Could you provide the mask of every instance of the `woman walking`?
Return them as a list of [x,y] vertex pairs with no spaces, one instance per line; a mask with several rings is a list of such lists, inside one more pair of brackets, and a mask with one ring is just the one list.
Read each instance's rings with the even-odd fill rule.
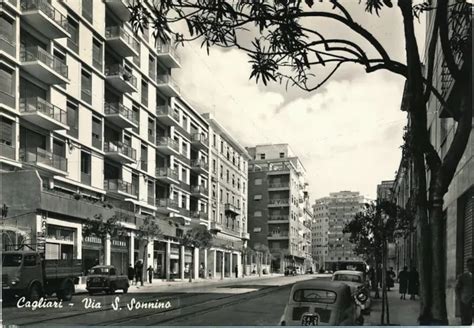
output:
[[399,283],[399,287],[400,299],[406,300],[406,294],[408,289],[409,275],[408,269],[406,265],[401,272],[400,272],[398,277]]
[[411,271],[409,272],[408,291],[409,295],[410,293],[410,300],[415,300],[416,298],[415,294],[416,295],[418,295],[419,281],[419,275],[415,267],[412,267]]

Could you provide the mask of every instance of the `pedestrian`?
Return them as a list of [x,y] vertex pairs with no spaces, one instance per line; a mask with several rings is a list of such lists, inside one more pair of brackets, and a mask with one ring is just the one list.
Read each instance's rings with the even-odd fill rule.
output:
[[238,265],[236,265],[235,268],[235,277],[238,278]]
[[133,285],[133,281],[135,276],[135,270],[132,265],[133,264],[129,264],[128,271],[128,279],[130,283],[130,285]]
[[392,289],[394,286],[394,280],[396,276],[395,272],[393,271],[393,267],[389,267],[391,268],[388,270],[387,269],[386,278],[387,289],[389,292],[391,287]]
[[474,259],[472,257],[467,259],[467,271],[461,274],[457,279],[456,285],[455,289],[457,298],[460,302],[461,321],[461,325],[472,325],[472,312],[473,292],[472,288],[473,278]]
[[376,270],[376,274],[377,284],[378,287],[382,288],[382,269],[380,265],[379,264]]
[[135,264],[135,268],[136,284],[138,289],[138,281],[140,281],[142,287],[144,285],[143,282],[143,262],[140,258]]
[[147,281],[151,284],[152,284],[153,274],[153,269],[151,265],[150,265],[147,270],[148,274],[148,280],[150,281]]
[[398,277],[399,287],[400,299],[406,300],[406,295],[408,288],[409,274],[407,266],[404,266],[403,270],[399,273]]
[[415,294],[416,295],[418,295],[419,281],[419,275],[415,267],[412,267],[410,273],[409,271],[408,288],[408,292],[410,295],[410,300],[415,300],[416,298]]

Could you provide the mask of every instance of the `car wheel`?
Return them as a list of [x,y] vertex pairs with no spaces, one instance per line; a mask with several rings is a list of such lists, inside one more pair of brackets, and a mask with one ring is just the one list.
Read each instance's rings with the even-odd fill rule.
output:
[[91,297],[92,296],[94,295],[94,292],[91,290],[89,290],[88,293]]
[[112,284],[111,284],[108,290],[108,293],[112,295],[113,293],[114,295],[116,288],[115,290],[115,286]]
[[30,287],[30,289],[28,295],[28,300],[31,301],[38,301],[41,297],[41,288],[39,284],[35,283]]
[[128,287],[127,287],[123,289],[123,293],[126,294],[127,294],[128,290]]
[[68,281],[65,285],[63,290],[60,290],[57,294],[58,299],[61,300],[65,301],[69,301],[71,300],[74,293],[74,287],[72,283],[73,282]]

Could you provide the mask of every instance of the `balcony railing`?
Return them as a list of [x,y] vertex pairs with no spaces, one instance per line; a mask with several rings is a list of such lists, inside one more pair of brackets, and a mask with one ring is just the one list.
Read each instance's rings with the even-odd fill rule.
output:
[[200,193],[198,194],[208,195],[208,188],[204,187],[206,186],[193,186],[191,187],[191,191],[194,193]]
[[131,195],[137,195],[137,190],[136,186],[131,183],[123,181],[124,180],[118,179],[107,179],[105,180],[104,181],[104,189],[108,191],[122,192]]
[[123,65],[119,64],[113,64],[111,65],[106,65],[105,70],[105,74],[107,77],[112,76],[119,76],[131,84],[135,88],[137,88],[137,78],[129,71],[125,69]]
[[178,171],[174,169],[169,168],[165,168],[161,167],[156,169],[156,175],[159,177],[167,177],[176,180],[178,180]]
[[123,116],[134,123],[134,124],[138,124],[138,119],[136,116],[135,112],[121,104],[122,103],[105,103],[104,106],[104,113],[107,115],[115,114],[119,114]]
[[207,145],[208,143],[208,138],[204,136],[205,135],[198,133],[196,133],[192,135],[192,141],[195,142],[199,142]]
[[204,170],[208,170],[209,168],[209,164],[202,160],[196,159],[191,161],[191,166],[194,168],[199,168]]
[[11,159],[15,159],[15,148],[12,146],[8,145],[4,143],[0,143],[0,156],[5,157]]
[[111,141],[108,141],[104,143],[104,152],[117,152],[126,156],[134,160],[136,160],[136,150],[127,145],[121,144],[123,145],[118,145],[118,144]]
[[271,232],[267,235],[270,237],[287,237],[289,236],[288,231],[283,231],[281,232]]
[[107,38],[114,38],[118,37],[120,38],[131,47],[134,51],[139,52],[139,45],[135,38],[126,32],[122,27],[118,26],[109,26],[111,27],[106,27],[105,36]]
[[180,89],[178,85],[174,79],[169,75],[158,75],[157,78],[157,83],[160,84],[168,84],[170,85],[179,92],[180,92]]
[[225,206],[225,211],[230,211],[235,213],[239,213],[240,211],[240,209],[236,206],[230,203],[226,203]]
[[38,112],[43,114],[63,124],[67,125],[67,111],[60,108],[51,104],[45,100],[41,98],[37,97],[30,98],[24,98],[20,99],[20,113],[31,113]]
[[289,187],[289,183],[287,182],[272,182],[270,183],[269,184],[269,188],[287,188]]
[[156,199],[156,206],[159,207],[166,207],[175,209],[179,209],[178,203],[176,200],[167,198],[159,198],[161,199]]
[[171,148],[179,152],[179,146],[177,142],[173,139],[169,137],[158,137],[156,142],[158,146],[166,146]]
[[20,6],[22,11],[26,11],[39,10],[62,27],[66,29],[67,27],[67,18],[53,7],[47,0],[21,0]]
[[179,122],[179,113],[178,113],[172,109],[172,107],[168,105],[162,105],[156,107],[156,114],[159,115],[166,115],[171,117],[178,122]]
[[289,219],[289,213],[288,215],[284,216],[286,215],[271,215],[268,217],[268,221],[288,221]]
[[195,211],[191,212],[191,218],[195,219],[206,220],[208,219],[208,213],[200,211]]
[[168,53],[175,57],[178,62],[181,60],[180,56],[176,48],[173,44],[169,43],[163,44],[165,43],[159,42],[157,46],[157,52],[160,53],[164,54]]
[[66,158],[60,156],[47,151],[45,149],[39,148],[26,148],[20,149],[20,160],[24,162],[31,163],[44,164],[46,165],[62,171],[67,172],[68,163]]
[[289,203],[289,199],[270,199],[269,202],[270,205],[288,205]]
[[68,78],[68,68],[65,64],[42,48],[38,46],[25,46],[27,47],[21,46],[20,57],[21,62],[25,62],[40,61],[51,69],[65,78]]

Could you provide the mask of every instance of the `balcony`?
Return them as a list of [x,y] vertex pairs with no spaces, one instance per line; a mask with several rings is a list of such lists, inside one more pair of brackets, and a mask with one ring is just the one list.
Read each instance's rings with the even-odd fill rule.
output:
[[131,196],[134,197],[138,196],[138,191],[136,187],[132,184],[128,182],[126,182],[120,179],[108,179],[104,180],[104,189],[108,192],[127,197]]
[[289,238],[289,235],[287,231],[282,231],[284,232],[270,232],[268,235],[268,240],[284,240]]
[[118,26],[113,26],[109,27],[106,27],[105,33],[106,43],[113,49],[122,57],[139,56],[139,45],[135,38],[125,31],[122,27]]
[[62,84],[69,83],[68,76],[68,67],[62,62],[42,48],[36,46],[26,47],[22,46],[20,50],[20,54],[21,68],[42,82],[50,85],[57,84]]
[[288,223],[289,221],[289,214],[285,215],[270,215],[268,218],[268,223],[271,224],[284,223]]
[[180,60],[181,62],[180,57],[175,46],[169,43],[164,44],[160,41],[156,49],[158,53],[157,57],[166,67],[171,68],[179,68],[181,67]]
[[153,196],[148,196],[147,199],[147,204],[152,205],[150,206],[155,206],[155,197]]
[[24,98],[20,99],[20,108],[21,118],[24,120],[51,131],[60,130],[69,130],[69,126],[67,124],[67,112],[49,103],[45,100],[36,96],[35,98]]
[[16,47],[15,34],[15,30],[13,30],[13,33],[0,32],[0,51],[3,51],[13,57],[16,57]]
[[168,105],[160,105],[162,106],[157,106],[156,111],[157,119],[162,123],[167,125],[168,126],[174,126],[179,125],[179,114],[176,110],[175,112],[172,107]]
[[196,148],[199,149],[208,149],[209,145],[209,139],[204,136],[204,135],[197,133],[196,133],[191,136],[191,146]]
[[241,210],[234,205],[230,203],[226,203],[224,208],[226,213],[233,215],[239,215]]
[[118,64],[112,65],[106,65],[105,70],[106,81],[119,91],[124,93],[131,92],[137,92],[137,80],[135,76],[129,71],[125,69],[122,65]]
[[205,221],[208,221],[208,213],[200,211],[195,211],[191,212],[191,218],[193,219]]
[[156,176],[157,180],[168,184],[179,184],[178,172],[174,169],[161,167],[156,169]]
[[290,199],[270,199],[268,202],[268,207],[287,207],[290,205],[289,200]]
[[290,188],[290,186],[288,182],[270,182],[268,186],[268,190],[270,191],[274,191],[289,190]]
[[209,169],[209,167],[208,163],[202,160],[192,160],[191,163],[191,169],[197,173],[200,174],[207,174]]
[[191,186],[191,195],[194,197],[208,198],[209,192],[208,188],[207,188],[204,186]]
[[156,199],[155,207],[156,206],[157,207],[157,211],[163,214],[175,213],[179,213],[179,209],[178,202],[175,200],[167,198],[159,198],[161,199]]
[[210,230],[216,232],[221,232],[222,230],[222,228],[220,224],[214,221],[212,222],[211,222],[210,226]]
[[57,175],[67,175],[68,165],[67,159],[58,155],[52,153],[44,149],[40,148],[24,148],[20,150],[20,161],[31,164],[35,165],[36,167]]
[[170,97],[174,97],[179,96],[180,92],[180,89],[176,82],[169,76],[171,75],[158,75],[156,81],[158,90],[166,96]]
[[130,1],[126,0],[105,0],[106,5],[121,21],[125,22],[129,20],[130,16],[130,12],[128,8]]
[[250,240],[250,234],[246,232],[242,232],[241,234],[241,238],[244,240]]
[[69,37],[69,34],[67,28],[67,18],[58,11],[46,0],[21,0],[20,4],[21,10],[21,18],[25,21],[37,31],[41,33],[50,39]]
[[162,153],[168,155],[178,155],[179,153],[179,146],[177,142],[169,137],[158,137],[156,141],[157,150]]
[[106,141],[104,144],[104,148],[105,156],[115,161],[128,164],[136,162],[136,150],[126,145],[122,144],[118,142]]
[[0,157],[9,158],[7,159],[15,160],[15,148],[12,146],[8,145],[4,143],[0,143]]
[[137,118],[133,111],[120,103],[105,103],[104,108],[105,118],[117,126],[121,128],[138,128],[139,123]]

